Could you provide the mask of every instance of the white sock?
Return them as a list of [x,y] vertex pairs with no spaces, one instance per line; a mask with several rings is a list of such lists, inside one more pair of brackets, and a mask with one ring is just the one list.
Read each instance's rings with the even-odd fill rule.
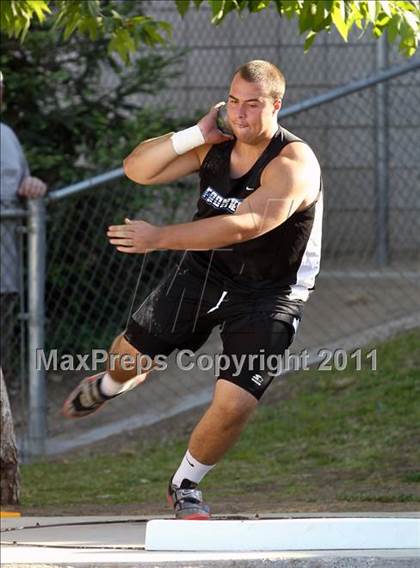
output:
[[101,380],[99,387],[100,392],[105,396],[109,397],[126,392],[134,388],[144,381],[146,377],[146,373],[142,375],[137,375],[131,379],[123,383],[119,383],[112,378],[109,372],[105,372]]
[[119,393],[125,385],[114,380],[111,376],[109,372],[105,372],[100,382],[99,389],[102,394],[106,396],[113,396]]
[[178,469],[174,475],[172,481],[172,483],[178,487],[181,487],[182,481],[186,479],[194,483],[198,484],[203,478],[215,465],[206,465],[201,463],[194,458],[188,450],[187,451]]

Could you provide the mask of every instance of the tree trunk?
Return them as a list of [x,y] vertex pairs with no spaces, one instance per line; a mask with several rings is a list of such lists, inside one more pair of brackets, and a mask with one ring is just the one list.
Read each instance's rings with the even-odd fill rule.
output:
[[0,369],[0,402],[1,424],[0,460],[1,476],[1,505],[13,505],[19,503],[20,493],[20,477],[17,452],[13,421],[9,400],[2,370]]

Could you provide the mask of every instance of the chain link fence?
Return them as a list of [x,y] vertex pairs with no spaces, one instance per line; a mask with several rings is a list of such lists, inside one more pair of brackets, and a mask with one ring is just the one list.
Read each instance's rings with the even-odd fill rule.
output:
[[[59,346],[62,353],[79,353],[108,346],[118,330],[123,329],[128,318],[130,305],[141,301],[147,293],[165,274],[168,267],[173,261],[170,252],[159,252],[152,255],[139,256],[121,255],[107,242],[106,232],[109,225],[123,223],[125,217],[135,218],[140,216],[162,223],[176,222],[180,199],[189,193],[184,183],[170,188],[151,187],[140,188],[122,178],[110,185],[96,188],[88,193],[84,192],[61,201],[53,202],[48,210],[47,238],[48,264],[46,297],[47,309],[47,348],[53,349]],[[133,299],[136,289],[138,293]]]
[[[420,172],[418,156],[420,125],[420,73],[418,69],[329,102],[282,118],[280,123],[310,143],[321,162],[325,186],[325,208],[322,270],[314,292],[292,350],[309,349],[315,355],[322,346],[352,349],[387,336],[394,331],[420,325]],[[106,242],[106,227],[123,222],[124,217],[140,218],[157,223],[172,223],[190,219],[198,194],[196,177],[168,187],[140,187],[122,178],[61,199],[53,198],[47,206],[46,351],[58,349],[58,356],[107,348],[114,336],[124,328],[133,306],[138,305],[175,263],[176,253],[162,252],[141,256],[121,255]],[[333,34],[322,37],[306,56],[294,25],[265,12],[239,20],[232,14],[220,28],[211,27],[207,13],[193,11],[184,21],[179,18],[169,1],[150,2],[150,14],[175,23],[175,44],[189,49],[182,63],[182,77],[162,97],[177,115],[204,113],[211,104],[226,98],[231,74],[239,64],[258,57],[270,60],[284,70],[288,84],[284,109],[351,81],[403,62],[396,52],[365,38],[345,44]],[[154,373],[141,388],[112,402],[113,411],[107,409],[86,423],[70,424],[56,419],[59,401],[51,394],[49,408],[48,449],[51,453],[99,439],[113,432],[152,423],[208,401],[214,384],[212,372],[181,373],[174,365],[165,373]],[[52,394],[61,384],[65,392],[85,374],[61,371],[48,373],[48,390]],[[201,350],[210,353],[221,349],[217,334]],[[7,337],[10,352],[14,348]]]

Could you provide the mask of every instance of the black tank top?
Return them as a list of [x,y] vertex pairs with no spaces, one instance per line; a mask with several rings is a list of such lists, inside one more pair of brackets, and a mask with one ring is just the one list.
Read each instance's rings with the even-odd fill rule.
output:
[[[306,300],[314,285],[315,277],[319,270],[321,242],[322,210],[322,179],[320,178],[320,189],[317,200],[301,212],[296,212],[282,224],[261,236],[248,241],[209,251],[188,251],[184,260],[192,267],[207,274],[209,279],[223,282],[227,286],[245,289],[286,289],[289,298]],[[291,142],[301,140],[281,126],[256,162],[248,172],[239,178],[235,179],[230,178],[230,159],[235,140],[212,146],[205,158],[199,171],[200,181],[200,195],[193,221],[223,214],[234,214],[240,202],[260,186],[260,178],[264,169],[271,160],[278,156],[284,147]]]

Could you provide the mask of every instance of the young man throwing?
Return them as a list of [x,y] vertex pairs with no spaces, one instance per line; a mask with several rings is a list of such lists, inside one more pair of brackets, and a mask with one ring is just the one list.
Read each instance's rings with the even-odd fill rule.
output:
[[[209,510],[196,486],[237,440],[272,378],[265,363],[269,356],[279,356],[289,347],[302,316],[303,305],[313,288],[320,261],[322,212],[322,184],[319,163],[308,145],[279,125],[277,119],[285,89],[285,80],[279,69],[269,62],[258,60],[242,65],[233,76],[226,110],[234,136],[224,135],[216,126],[217,105],[192,128],[142,142],[124,161],[125,174],[140,185],[165,184],[195,172],[200,174],[200,194],[193,222],[158,227],[141,220],[126,220],[126,225],[109,227],[108,239],[121,253],[136,254],[165,249],[185,251],[179,264],[134,313],[125,331],[114,340],[109,353],[117,357],[124,354],[154,358],[159,354],[168,355],[175,349],[199,349],[215,326],[220,326],[223,350],[231,364],[217,379],[212,402],[192,433],[186,454],[170,481],[168,495],[178,518],[209,518]],[[143,381],[147,375],[134,367],[129,370],[118,364],[104,373],[84,379],[64,403],[63,413],[72,418],[87,416],[97,410],[107,401]],[[246,362],[239,371],[235,364],[242,356]]]

